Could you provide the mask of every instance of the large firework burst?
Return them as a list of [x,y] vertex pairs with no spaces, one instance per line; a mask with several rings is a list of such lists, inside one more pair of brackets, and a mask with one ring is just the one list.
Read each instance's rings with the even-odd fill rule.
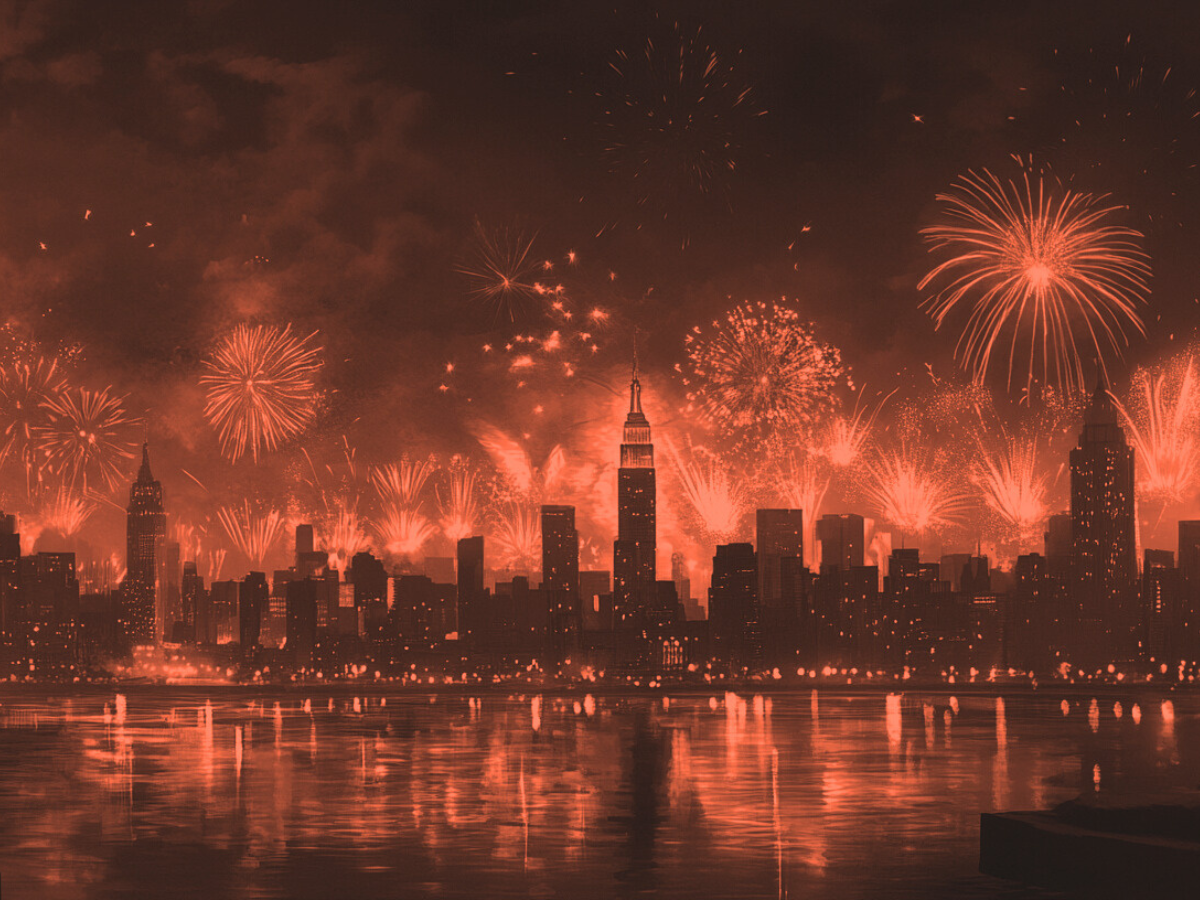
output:
[[95,391],[79,388],[66,390],[45,400],[46,422],[32,429],[37,439],[38,451],[49,467],[71,486],[86,494],[90,490],[113,489],[124,475],[125,462],[135,457],[137,420],[127,413],[124,407],[125,397],[112,394],[110,387]]
[[705,534],[719,540],[728,540],[739,532],[748,506],[746,492],[717,456],[702,446],[693,448],[689,459],[685,459],[668,440],[667,448],[686,497],[694,510]]
[[314,343],[316,332],[305,337],[294,336],[289,325],[282,328],[263,325],[251,326],[243,324],[221,339],[204,365],[207,371],[199,380],[207,391],[205,415],[218,434],[223,453],[234,463],[248,452],[256,462],[263,451],[272,450],[305,430],[315,417],[317,400],[316,379],[321,369],[321,348]]
[[0,462],[11,457],[20,461],[27,478],[31,479],[39,463],[37,432],[47,424],[49,415],[47,403],[58,398],[66,387],[66,379],[56,359],[38,358],[34,360],[15,360],[9,364],[0,366]]
[[777,451],[784,442],[806,439],[810,430],[836,407],[835,388],[846,379],[839,350],[817,339],[795,309],[779,303],[756,302],[738,305],[721,321],[714,321],[708,334],[697,327],[685,338],[690,366],[684,380],[688,388],[688,410],[697,412],[711,425],[734,440],[735,445]]
[[1048,475],[1039,471],[1035,441],[1028,439],[1006,439],[997,451],[981,443],[971,478],[981,491],[985,505],[1020,539],[1033,537],[1044,523],[1047,513]]
[[[1108,353],[1119,355],[1128,342],[1127,329],[1145,333],[1138,311],[1148,289],[1150,270],[1139,232],[1110,222],[1120,207],[1099,205],[1103,199],[1050,186],[1026,170],[1021,181],[1003,181],[986,170],[961,177],[951,192],[938,195],[946,220],[922,232],[935,251],[946,251],[950,256],[932,269],[918,285],[922,290],[938,282],[941,286],[924,304],[940,329],[961,306],[971,308],[955,351],[961,365],[981,382],[994,367],[994,355],[1006,356],[1009,385],[1019,364],[1027,387],[1037,378],[1074,389],[1083,385],[1083,355],[1094,356],[1103,369]],[[1006,354],[1001,347],[1008,335],[1012,336]]]

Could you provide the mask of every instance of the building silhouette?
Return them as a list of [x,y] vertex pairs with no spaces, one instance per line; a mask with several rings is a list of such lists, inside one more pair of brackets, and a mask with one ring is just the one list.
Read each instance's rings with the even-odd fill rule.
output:
[[1135,535],[1134,452],[1126,440],[1105,381],[1101,377],[1087,410],[1078,444],[1070,453],[1072,550],[1074,599],[1080,630],[1079,661],[1093,666],[1132,658],[1137,650],[1136,556]]
[[132,644],[153,644],[162,640],[165,615],[160,602],[160,578],[165,567],[166,521],[161,483],[152,477],[147,447],[144,443],[140,468],[131,487],[129,504],[127,508],[127,535],[126,576],[122,585],[123,622],[126,635]]
[[635,355],[630,391],[630,404],[620,447],[620,466],[618,472],[618,535],[614,545],[614,615],[617,629],[636,630],[644,625],[647,610],[656,603],[656,477],[650,424],[642,409],[637,360]]
[[818,520],[816,530],[817,540],[821,543],[820,569],[833,568],[848,571],[852,568],[862,566],[864,561],[865,521],[862,516],[853,514],[826,514]]

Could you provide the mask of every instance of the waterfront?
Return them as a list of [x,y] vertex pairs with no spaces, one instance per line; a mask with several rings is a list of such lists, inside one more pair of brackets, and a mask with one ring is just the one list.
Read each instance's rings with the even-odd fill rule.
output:
[[794,692],[678,695],[445,693],[193,688],[144,687],[71,693],[8,686],[0,695],[0,857],[5,897],[88,898],[165,895],[218,897],[719,896],[727,897],[1044,896],[976,873],[980,811],[1047,807],[1089,789],[1157,789],[1200,784],[1200,696],[1137,691],[976,693]]

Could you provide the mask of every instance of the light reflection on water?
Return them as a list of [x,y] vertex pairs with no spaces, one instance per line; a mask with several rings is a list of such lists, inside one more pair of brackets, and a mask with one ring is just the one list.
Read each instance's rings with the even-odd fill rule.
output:
[[[1056,696],[1047,692],[1002,697],[934,694],[740,693],[655,696],[338,694],[313,698],[301,694],[132,687],[122,693],[32,694],[7,689],[0,696],[0,866],[5,897],[65,898],[179,896],[229,897],[560,896],[881,897],[1042,896],[977,874],[978,812],[1001,808],[1041,808],[1092,789],[1094,771],[1103,772],[1102,790],[1187,784],[1200,750],[1200,701],[1194,698]],[[1113,701],[1138,712],[1121,717]]]

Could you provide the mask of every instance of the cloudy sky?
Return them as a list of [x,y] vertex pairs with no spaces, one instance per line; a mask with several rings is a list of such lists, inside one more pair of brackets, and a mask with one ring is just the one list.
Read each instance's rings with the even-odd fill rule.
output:
[[[180,470],[247,490],[300,464],[294,452],[264,466],[225,467],[202,415],[199,363],[234,322],[285,324],[319,335],[325,349],[324,400],[310,444],[334,455],[343,434],[366,457],[477,451],[478,421],[524,435],[534,461],[578,422],[578,410],[620,382],[636,327],[649,380],[665,399],[683,395],[674,375],[688,329],[722,314],[735,301],[790,297],[862,381],[882,386],[923,378],[926,363],[951,374],[954,335],[934,332],[916,285],[930,265],[918,231],[936,216],[935,194],[971,168],[1015,173],[1011,155],[1032,155],[1064,182],[1129,206],[1127,223],[1144,231],[1155,274],[1146,320],[1148,336],[1129,349],[1129,364],[1145,361],[1194,333],[1197,274],[1195,204],[1197,27],[1186,5],[1007,2],[734,3],[424,2],[338,4],[282,2],[103,3],[0,2],[0,284],[7,323],[47,349],[82,344],[76,380],[129,394],[179,502],[202,503],[205,495]],[[534,400],[480,349],[555,328],[554,316],[534,302],[512,312],[482,300],[464,269],[477,268],[481,235],[496,242],[532,241],[531,255],[562,267],[573,304],[606,310],[575,384],[558,377]],[[697,124],[686,145],[656,144],[656,187],[637,178],[638,122],[624,102],[655,90],[638,54],[679,51],[680,36],[718,56],[715,119]],[[715,147],[718,163],[701,192],[685,167]]]

